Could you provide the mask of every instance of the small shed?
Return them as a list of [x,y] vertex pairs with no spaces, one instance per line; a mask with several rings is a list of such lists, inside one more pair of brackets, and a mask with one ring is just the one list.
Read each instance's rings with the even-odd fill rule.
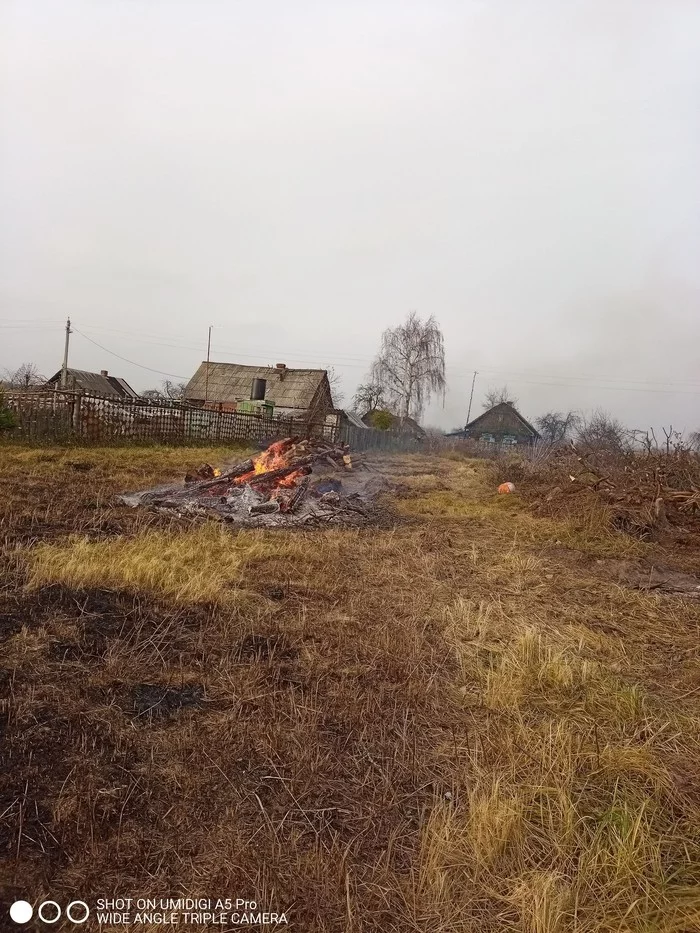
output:
[[486,443],[507,446],[512,446],[520,444],[531,444],[538,440],[540,436],[536,429],[508,402],[503,402],[486,411],[468,423],[463,430],[454,432],[449,436],[476,439]]
[[338,417],[338,423],[341,425],[345,425],[362,430],[368,430],[368,425],[365,424],[357,413],[353,411],[344,409],[337,409],[336,414]]

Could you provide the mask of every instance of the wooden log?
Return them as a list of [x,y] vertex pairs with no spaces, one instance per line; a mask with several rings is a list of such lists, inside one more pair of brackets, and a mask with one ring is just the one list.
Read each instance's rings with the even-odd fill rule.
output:
[[310,484],[310,477],[308,476],[301,480],[289,501],[284,511],[291,513],[295,512],[302,504],[308,492]]
[[200,483],[191,484],[188,493],[196,492],[199,489],[206,489],[221,483],[227,483],[236,478],[254,469],[253,461],[250,459],[237,465],[230,470],[213,479],[204,481]]
[[271,514],[280,511],[280,505],[278,501],[274,500],[253,505],[250,506],[248,510],[250,515],[267,514]]
[[[281,478],[303,468],[310,467],[313,463],[326,458],[329,454],[325,453],[309,455],[296,459],[288,465],[279,469],[257,474],[244,482],[248,484],[254,485]],[[336,454],[342,458],[342,451],[337,451]]]

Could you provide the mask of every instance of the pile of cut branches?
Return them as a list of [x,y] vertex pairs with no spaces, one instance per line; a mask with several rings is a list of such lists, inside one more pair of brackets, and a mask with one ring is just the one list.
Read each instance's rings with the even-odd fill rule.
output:
[[555,514],[570,510],[582,499],[593,497],[609,509],[613,526],[645,540],[675,530],[681,533],[700,533],[700,455],[687,450],[653,451],[610,450],[585,448],[572,444],[555,451],[542,464],[540,469],[528,470],[520,480],[519,488],[537,498],[540,513]]

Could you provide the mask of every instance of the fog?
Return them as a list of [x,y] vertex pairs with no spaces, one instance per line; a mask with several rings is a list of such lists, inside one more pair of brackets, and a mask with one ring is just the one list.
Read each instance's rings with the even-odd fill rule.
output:
[[65,317],[73,319],[70,365],[119,374],[141,391],[168,375],[187,379],[206,354],[207,328],[212,325],[212,358],[247,363],[328,366],[340,373],[347,403],[368,368],[384,328],[398,323],[412,310],[441,322],[447,350],[448,393],[431,405],[423,421],[448,428],[464,423],[473,371],[478,370],[473,415],[487,387],[508,384],[529,419],[548,409],[604,407],[629,425],[700,429],[700,173],[700,3],[671,0],[536,2],[529,0],[266,2],[147,0],[5,0],[0,13],[2,67],[0,173],[0,370],[31,359],[47,377],[61,367]]

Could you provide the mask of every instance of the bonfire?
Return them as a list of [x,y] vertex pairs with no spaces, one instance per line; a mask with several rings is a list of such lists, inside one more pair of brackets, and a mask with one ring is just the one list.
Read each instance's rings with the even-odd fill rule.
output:
[[161,487],[143,492],[121,496],[121,501],[132,506],[147,506],[153,509],[191,515],[208,516],[245,525],[316,524],[340,523],[361,524],[369,519],[371,500],[384,484],[363,461],[351,457],[348,446],[334,446],[306,439],[290,437],[271,444],[257,456],[220,471],[205,463],[197,470],[187,474],[183,485]]

